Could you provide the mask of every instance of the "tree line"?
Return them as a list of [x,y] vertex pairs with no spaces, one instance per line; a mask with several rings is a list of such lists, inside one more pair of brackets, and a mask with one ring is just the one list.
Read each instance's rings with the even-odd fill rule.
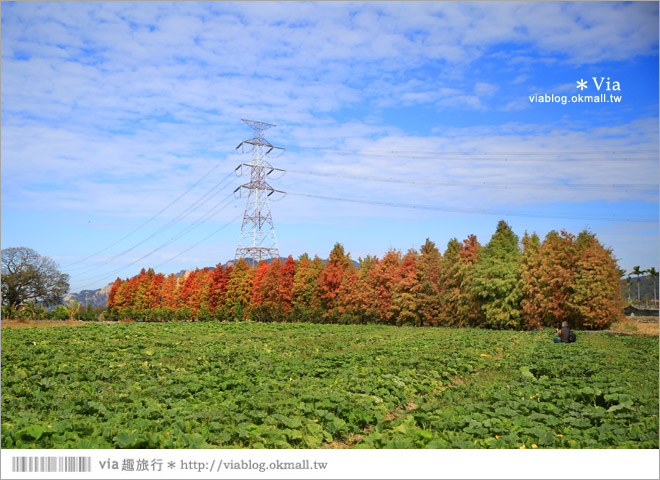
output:
[[[644,270],[639,267],[641,266],[634,266],[632,271],[627,274],[624,285],[624,292],[627,297],[628,303],[641,308],[643,299],[644,300],[648,309],[649,297],[642,298],[642,285],[641,278],[643,277],[649,281],[646,285],[646,294],[649,295],[652,291],[653,299],[651,306],[654,308],[658,308],[657,290],[657,281],[660,273],[653,267]],[[633,298],[632,277],[636,276],[636,299]]]
[[443,253],[428,238],[418,251],[413,249],[404,254],[392,249],[381,258],[367,256],[354,262],[341,244],[335,245],[326,261],[303,254],[297,261],[292,258],[263,261],[254,268],[241,258],[236,264],[195,270],[182,278],[143,269],[136,277],[115,281],[109,294],[107,316],[112,319],[130,318],[157,321],[251,320],[269,322],[370,323],[394,325],[441,326],[479,326],[489,328],[532,330],[566,320],[573,329],[603,329],[622,316],[621,278],[623,274],[609,249],[604,247],[590,231],[584,231],[576,236],[566,231],[548,233],[543,241],[535,234],[519,237],[501,220],[489,242],[482,246],[473,234],[461,242],[452,238]]

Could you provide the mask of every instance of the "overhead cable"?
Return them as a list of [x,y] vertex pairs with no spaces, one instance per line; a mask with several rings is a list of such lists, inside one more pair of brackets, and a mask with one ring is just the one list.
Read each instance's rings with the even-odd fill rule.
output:
[[610,216],[574,215],[516,212],[498,211],[482,209],[450,208],[427,205],[396,203],[362,199],[355,199],[312,194],[296,192],[284,192],[288,195],[292,195],[310,198],[335,201],[402,208],[408,208],[412,209],[440,211],[448,213],[464,213],[485,215],[506,216],[532,217],[539,218],[553,218],[583,220],[594,220],[611,221],[633,223],[640,223],[657,222],[657,218],[625,218]]
[[140,225],[113,243],[102,249],[90,255],[63,267],[67,269],[74,265],[76,265],[97,255],[106,251],[116,245],[141,229],[159,216],[176,203],[218,168],[222,162],[218,162],[196,182],[192,185],[180,195],[164,207],[158,212]]

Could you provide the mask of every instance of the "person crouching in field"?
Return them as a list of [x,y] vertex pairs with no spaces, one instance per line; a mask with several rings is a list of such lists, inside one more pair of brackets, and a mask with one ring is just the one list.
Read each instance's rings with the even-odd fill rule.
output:
[[567,321],[563,321],[560,328],[556,328],[557,336],[558,338],[554,338],[554,343],[570,343],[570,332]]

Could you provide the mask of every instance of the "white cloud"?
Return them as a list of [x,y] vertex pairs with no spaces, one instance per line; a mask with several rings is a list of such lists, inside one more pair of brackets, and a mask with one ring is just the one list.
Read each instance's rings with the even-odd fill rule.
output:
[[[657,148],[657,118],[623,117],[611,122],[566,120],[492,119],[498,109],[527,115],[531,111],[522,90],[512,97],[507,85],[535,84],[534,69],[540,66],[577,66],[657,55],[658,32],[657,3],[450,2],[171,2],[23,2],[2,4],[2,208],[103,216],[99,221],[133,223],[154,214],[219,161],[225,162],[214,178],[231,170],[240,161],[230,152],[251,133],[239,120],[249,118],[278,124],[266,137],[290,150],[276,162],[280,166],[328,173],[442,182],[522,184],[532,182],[646,183],[657,178],[657,163],[640,169],[605,161],[602,165],[579,163],[546,164],[506,162],[440,161],[432,155],[369,155],[369,151],[516,151]],[[282,189],[452,207],[532,208],[565,199],[565,189],[481,189],[287,175],[276,183]],[[320,200],[289,197],[278,204],[278,221],[300,224],[340,218],[358,223],[372,217],[410,218],[422,213],[349,204],[339,210]],[[577,190],[574,202],[657,201],[657,192]],[[571,78],[549,79],[561,91],[576,90]],[[295,149],[299,146],[326,147],[330,150]],[[489,71],[489,62],[497,65],[497,75]]]
[[485,82],[477,82],[474,89],[477,96],[482,97],[488,97],[494,95],[500,88],[496,85]]

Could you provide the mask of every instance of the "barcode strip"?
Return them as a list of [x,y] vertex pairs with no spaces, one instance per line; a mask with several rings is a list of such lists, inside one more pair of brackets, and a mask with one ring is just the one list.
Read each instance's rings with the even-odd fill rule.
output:
[[91,472],[91,457],[66,457],[44,456],[21,456],[19,457],[12,457],[12,472]]

